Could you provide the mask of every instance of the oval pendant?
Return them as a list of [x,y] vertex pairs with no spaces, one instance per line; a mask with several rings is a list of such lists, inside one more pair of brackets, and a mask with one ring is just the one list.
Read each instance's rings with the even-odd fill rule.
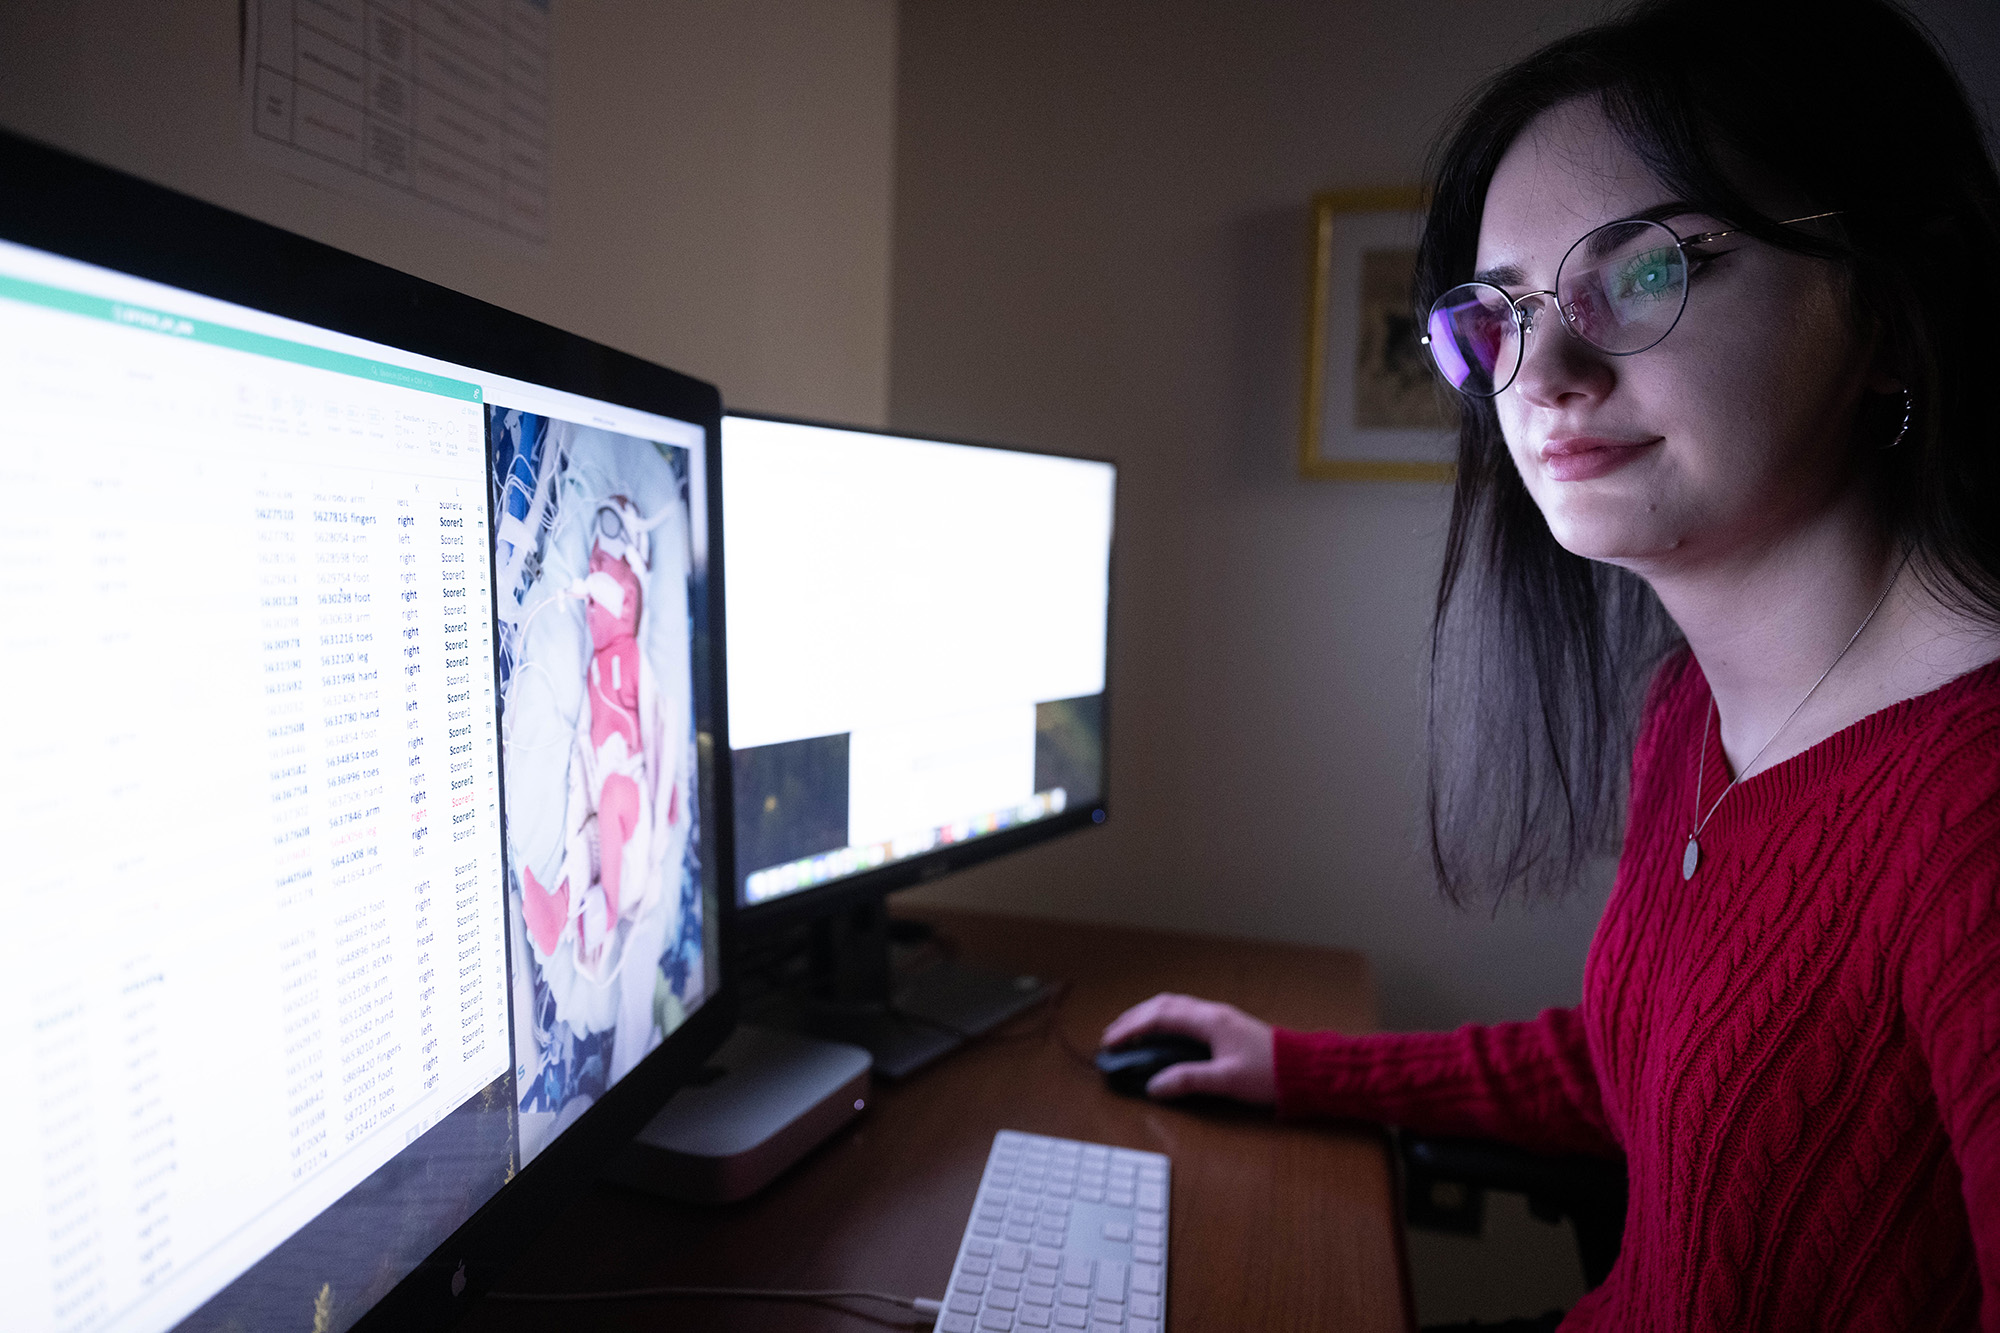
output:
[[1691,835],[1688,840],[1683,855],[1681,866],[1684,881],[1690,881],[1695,873],[1699,863],[1700,851],[1696,838]]

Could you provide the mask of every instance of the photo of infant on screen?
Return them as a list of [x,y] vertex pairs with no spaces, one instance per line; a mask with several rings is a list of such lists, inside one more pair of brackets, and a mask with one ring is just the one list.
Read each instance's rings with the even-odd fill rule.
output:
[[496,481],[495,541],[510,924],[515,961],[515,1060],[523,1164],[675,1029],[704,994],[700,877],[692,848],[695,813],[696,745],[691,666],[693,639],[688,455],[681,448],[518,411],[495,409],[487,425]]

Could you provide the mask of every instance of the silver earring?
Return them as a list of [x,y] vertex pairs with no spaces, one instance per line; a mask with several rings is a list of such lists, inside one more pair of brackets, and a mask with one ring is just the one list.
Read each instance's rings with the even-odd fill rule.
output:
[[1914,398],[1912,390],[1906,388],[1903,392],[1905,408],[1899,430],[1889,443],[1882,447],[1886,450],[1896,448],[1908,434],[1913,416]]

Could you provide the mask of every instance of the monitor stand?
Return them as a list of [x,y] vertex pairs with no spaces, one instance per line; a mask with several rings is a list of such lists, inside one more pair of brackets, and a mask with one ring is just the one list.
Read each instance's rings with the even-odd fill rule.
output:
[[892,965],[888,913],[879,898],[815,923],[811,942],[810,993],[800,1017],[801,1027],[814,1035],[863,1047],[872,1054],[874,1073],[890,1080],[905,1078],[947,1052],[1030,1009],[1049,995],[1052,986],[1036,976],[998,973],[949,960],[931,964],[899,980]]

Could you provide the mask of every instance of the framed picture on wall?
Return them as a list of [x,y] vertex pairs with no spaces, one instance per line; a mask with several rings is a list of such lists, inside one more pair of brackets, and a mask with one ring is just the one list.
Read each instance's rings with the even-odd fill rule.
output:
[[1438,380],[1423,346],[1412,295],[1416,249],[1423,218],[1422,192],[1414,187],[1318,194],[1314,199],[1305,376],[1299,469],[1306,478],[1346,480],[1448,481],[1453,477],[1457,432],[1455,396]]

